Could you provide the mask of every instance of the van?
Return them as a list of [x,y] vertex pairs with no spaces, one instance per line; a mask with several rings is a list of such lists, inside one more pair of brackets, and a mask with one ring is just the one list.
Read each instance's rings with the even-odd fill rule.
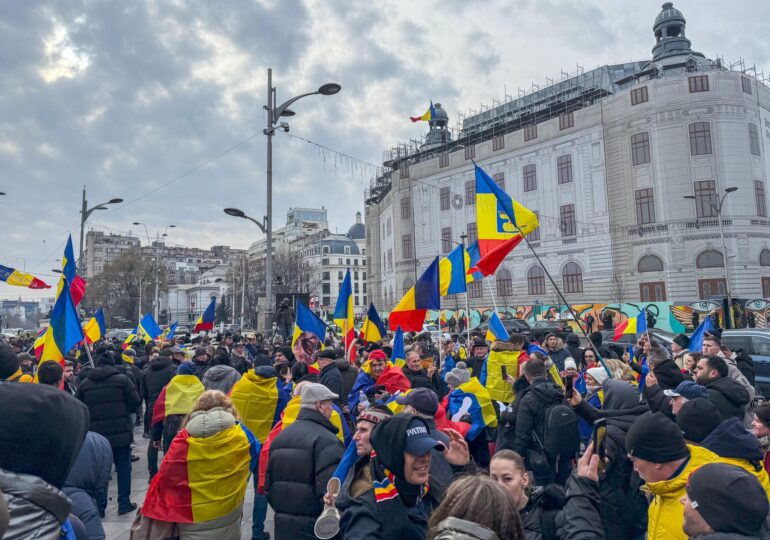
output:
[[721,336],[721,341],[732,351],[742,350],[750,355],[753,359],[755,374],[755,384],[760,390],[764,396],[770,396],[770,329],[755,329],[743,328],[745,329],[724,330]]

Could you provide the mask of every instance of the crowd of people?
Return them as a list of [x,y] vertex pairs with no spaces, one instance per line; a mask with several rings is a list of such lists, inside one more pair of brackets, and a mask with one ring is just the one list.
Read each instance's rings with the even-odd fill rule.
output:
[[[333,333],[315,352],[256,334],[223,333],[180,336],[170,341],[99,342],[71,351],[63,362],[38,362],[23,338],[0,343],[0,538],[101,538],[113,464],[117,477],[117,514],[134,513],[131,538],[240,538],[246,489],[253,484],[252,540],[271,538],[265,526],[269,506],[274,512],[274,537],[279,540],[323,538],[366,539],[768,539],[770,406],[756,389],[751,356],[725,347],[717,331],[705,337],[701,351],[689,351],[689,337],[680,334],[669,349],[642,333],[632,349],[617,359],[596,331],[582,347],[576,336],[547,335],[541,343],[531,343],[517,333],[504,341],[487,341],[483,334],[406,334],[403,359],[393,352],[393,336],[347,349]],[[144,501],[131,500],[132,467],[148,467],[150,486]],[[134,432],[150,440],[146,456],[136,455]]]

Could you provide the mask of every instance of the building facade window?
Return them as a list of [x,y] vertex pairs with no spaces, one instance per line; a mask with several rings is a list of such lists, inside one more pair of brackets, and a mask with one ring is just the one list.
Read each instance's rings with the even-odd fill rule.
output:
[[537,138],[537,124],[531,124],[524,127],[524,141],[529,141]]
[[325,294],[330,294],[330,284],[328,283],[323,283],[322,286],[322,293]]
[[512,277],[510,271],[506,269],[500,269],[497,274],[495,279],[497,287],[497,297],[512,296],[513,294],[513,288]]
[[749,123],[748,126],[749,133],[750,151],[752,155],[759,156],[761,155],[759,133],[758,129],[756,125]]
[[765,248],[761,251],[759,260],[760,266],[764,266],[765,267],[770,266],[770,250],[769,250]]
[[330,272],[323,272],[322,275],[322,279],[328,281],[330,278]]
[[761,282],[762,294],[763,298],[767,298],[770,297],[770,278],[768,277],[763,277],[761,278]]
[[573,179],[572,174],[572,159],[571,155],[562,155],[557,158],[557,175],[559,184],[564,184],[572,182]]
[[471,180],[465,181],[465,205],[475,205],[476,183],[475,179]]
[[559,129],[562,130],[570,128],[574,126],[574,117],[572,112],[567,113],[563,113],[559,115]]
[[696,260],[696,268],[700,269],[715,268],[720,268],[724,267],[724,259],[720,251],[711,249],[712,250],[705,250],[699,254]]
[[699,279],[698,284],[699,296],[701,300],[707,300],[713,297],[724,297],[726,294],[726,280],[722,278],[717,278],[715,279]]
[[468,240],[469,244],[472,244],[478,240],[477,226],[477,222],[468,223],[467,228]]
[[440,207],[442,211],[449,210],[450,208],[450,187],[441,187],[440,190]]
[[747,94],[752,94],[752,87],[750,78],[749,78],[745,76],[741,76],[742,91]]
[[689,92],[691,93],[704,92],[709,91],[709,83],[707,75],[688,76]]
[[450,252],[452,248],[452,227],[444,227],[441,229],[442,235],[442,251],[445,255]]
[[439,157],[439,167],[442,168],[447,167],[449,164],[449,155],[446,153],[441,153]]
[[407,164],[402,164],[400,168],[400,178],[405,179],[409,178],[409,165]]
[[402,254],[403,258],[408,259],[413,258],[413,249],[412,234],[406,234],[402,236]]
[[696,181],[694,184],[696,212],[697,218],[706,218],[715,217],[717,214],[716,208],[718,202],[714,179],[705,181]]
[[403,294],[406,294],[414,285],[414,281],[410,278],[405,278],[402,284],[402,288]]
[[632,90],[630,94],[631,96],[631,105],[633,106],[648,101],[648,91],[646,86]]
[[712,153],[712,148],[710,128],[710,124],[707,122],[696,122],[689,125],[689,134],[691,153],[692,156],[703,155],[707,155]]
[[543,268],[539,266],[531,266],[527,273],[528,295],[545,295],[545,274]]
[[570,237],[576,235],[576,227],[575,204],[569,204],[560,206],[560,221],[561,237]]
[[501,190],[505,191],[505,177],[503,172],[500,172],[493,175],[493,179],[496,184]]
[[644,302],[659,302],[666,301],[666,294],[665,283],[661,281],[656,282],[644,282],[639,284],[640,294],[640,300]]
[[482,281],[478,280],[468,284],[467,287],[467,293],[470,298],[481,298],[483,295]]
[[755,181],[755,191],[756,207],[757,215],[761,217],[767,217],[766,199],[765,188],[765,183],[762,181]]
[[562,273],[564,292],[567,293],[582,293],[583,291],[582,270],[578,264],[574,262],[570,262],[565,265]]
[[632,164],[635,166],[648,163],[651,161],[650,145],[649,140],[649,134],[646,132],[641,132],[636,134],[631,137],[631,142]]
[[663,271],[664,267],[663,261],[658,257],[654,255],[644,255],[639,261],[637,267],[639,273],[656,272]]
[[655,222],[655,211],[653,189],[651,188],[635,190],[635,198],[637,222],[638,225],[643,225],[653,223]]
[[497,151],[501,150],[505,148],[505,142],[504,135],[498,135],[493,137],[492,142],[492,149],[493,151]]
[[525,192],[534,191],[537,189],[537,179],[536,164],[530,164],[523,167],[523,178],[524,190]]
[[475,158],[475,145],[469,145],[471,146],[466,146],[464,150],[465,155],[465,159],[468,160]]
[[[540,229],[541,227],[539,226],[536,228],[527,235],[528,239],[532,242],[539,242],[541,239]],[[539,211],[537,211],[533,210],[533,212],[538,218],[538,222],[539,220]]]
[[403,220],[411,218],[411,202],[409,197],[402,197],[401,200],[401,219]]

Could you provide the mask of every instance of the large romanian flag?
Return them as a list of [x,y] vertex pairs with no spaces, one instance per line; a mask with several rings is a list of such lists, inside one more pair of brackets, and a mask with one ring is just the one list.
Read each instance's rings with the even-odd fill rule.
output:
[[436,111],[431,99],[429,108],[423,115],[416,117],[410,117],[410,119],[413,123],[420,121],[429,121],[436,117]]
[[182,429],[173,440],[168,451],[165,455],[159,472],[152,481],[141,510],[142,515],[165,522],[182,523],[198,523],[213,520],[226,515],[240,507],[243,503],[250,475],[256,469],[261,445],[246,427],[239,423],[210,437],[192,438],[186,429]]
[[440,292],[441,296],[466,292],[466,284],[474,281],[475,277],[467,273],[471,264],[471,257],[469,253],[463,245],[459,245],[445,257],[441,259],[439,263],[440,285]]
[[646,315],[645,311],[640,311],[636,317],[630,318],[616,326],[614,330],[613,341],[617,341],[623,334],[632,334],[643,333],[647,331],[646,319]]
[[153,408],[152,421],[153,425],[163,422],[167,416],[177,414],[189,414],[193,410],[195,403],[198,398],[205,390],[203,385],[196,375],[175,375],[171,380],[161,391]]
[[65,276],[63,274],[60,279],[57,296],[51,313],[50,324],[43,338],[44,340],[43,348],[40,358],[40,362],[50,360],[62,362],[68,352],[84,339],[83,329]]
[[31,274],[25,273],[10,267],[0,265],[0,281],[6,282],[8,285],[24,287],[35,289],[46,289],[52,287]]
[[106,326],[103,311],[104,310],[100,307],[95,314],[84,326],[83,330],[88,343],[94,343],[106,335]]
[[346,352],[350,344],[355,338],[354,314],[352,290],[350,269],[348,269],[340,289],[333,317],[334,323],[338,325],[341,329]]
[[213,327],[215,319],[216,297],[212,297],[209,305],[204,312],[198,319],[194,327],[193,331],[196,332],[213,330]]
[[422,330],[427,310],[440,310],[440,281],[439,262],[438,257],[433,260],[420,277],[417,282],[403,297],[398,304],[391,312],[389,318],[390,329],[394,330],[400,326],[404,331],[413,332],[418,332]]
[[291,346],[293,347],[296,341],[304,332],[308,332],[316,336],[320,342],[322,349],[324,344],[326,335],[326,324],[320,319],[306,306],[301,302],[297,301],[297,310],[295,324]]
[[278,421],[290,398],[289,391],[284,389],[286,383],[279,377],[263,377],[257,374],[253,370],[249,370],[243,376],[231,389],[230,397],[243,422],[261,443],[265,442],[272,428]]
[[478,243],[480,255],[480,259],[470,270],[475,271],[480,271],[486,276],[493,274],[499,265],[511,250],[522,241],[523,237],[539,226],[537,215],[514,200],[504,191],[497,184],[482,168],[475,164],[476,190],[476,204]]
[[361,329],[361,338],[367,342],[377,342],[382,340],[385,335],[386,330],[373,303],[371,303],[368,309],[367,314]]
[[448,396],[448,415],[451,420],[457,422],[467,414],[472,418],[472,425],[466,437],[470,440],[474,440],[483,432],[486,427],[497,427],[497,419],[488,390],[482,385],[476,377],[472,377],[469,381],[455,388]]

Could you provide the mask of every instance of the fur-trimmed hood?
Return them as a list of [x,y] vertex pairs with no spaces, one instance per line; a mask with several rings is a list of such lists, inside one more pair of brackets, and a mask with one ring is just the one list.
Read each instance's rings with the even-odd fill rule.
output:
[[507,341],[495,341],[490,345],[490,350],[496,352],[512,352],[516,351],[515,346],[511,343]]

